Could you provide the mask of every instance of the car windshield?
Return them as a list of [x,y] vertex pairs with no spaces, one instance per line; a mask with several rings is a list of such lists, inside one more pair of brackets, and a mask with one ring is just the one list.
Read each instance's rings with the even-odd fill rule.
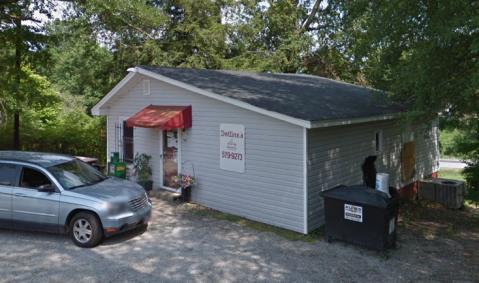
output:
[[97,170],[89,165],[79,160],[75,160],[49,167],[48,169],[56,178],[66,190],[68,190],[76,188],[91,185],[100,182],[108,178]]

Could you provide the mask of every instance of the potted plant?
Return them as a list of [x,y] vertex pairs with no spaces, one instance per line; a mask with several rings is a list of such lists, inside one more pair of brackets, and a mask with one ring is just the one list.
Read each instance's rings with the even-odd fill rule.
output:
[[178,174],[180,175],[173,176],[172,180],[173,182],[173,186],[176,190],[181,189],[181,198],[183,202],[189,202],[191,199],[191,187],[192,185],[196,185],[196,182],[194,177],[188,174]]
[[151,179],[152,172],[152,168],[149,166],[149,162],[152,156],[142,153],[141,154],[137,152],[133,161],[133,166],[134,174],[136,177],[136,182],[139,184],[147,191],[151,190],[152,188],[153,181]]

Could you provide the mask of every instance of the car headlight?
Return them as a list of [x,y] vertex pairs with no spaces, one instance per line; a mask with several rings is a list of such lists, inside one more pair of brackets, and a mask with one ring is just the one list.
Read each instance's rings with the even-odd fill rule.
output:
[[107,211],[109,215],[114,215],[130,212],[129,205],[126,203],[109,203],[107,204],[106,205],[106,211]]

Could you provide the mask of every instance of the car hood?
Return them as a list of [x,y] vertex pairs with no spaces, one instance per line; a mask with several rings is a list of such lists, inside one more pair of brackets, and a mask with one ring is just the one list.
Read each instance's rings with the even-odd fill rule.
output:
[[126,180],[114,177],[110,177],[100,183],[89,186],[77,188],[72,190],[71,192],[104,200],[115,200],[119,201],[130,200],[137,197],[146,191],[139,185],[133,182]]

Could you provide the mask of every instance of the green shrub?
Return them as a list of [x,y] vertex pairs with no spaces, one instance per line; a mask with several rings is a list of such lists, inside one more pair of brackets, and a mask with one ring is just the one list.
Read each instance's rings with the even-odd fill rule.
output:
[[467,186],[468,188],[468,192],[467,199],[471,202],[475,204],[479,204],[479,165],[476,163],[468,163],[468,165],[463,171],[463,175],[466,181]]
[[[73,110],[57,118],[54,123],[45,123],[26,114],[21,116],[20,139],[22,150],[53,152],[81,156],[86,156],[98,158],[101,163],[106,163],[106,125],[104,117],[91,117],[80,110]],[[13,126],[10,120],[0,126],[0,149],[11,149],[13,144]]]

